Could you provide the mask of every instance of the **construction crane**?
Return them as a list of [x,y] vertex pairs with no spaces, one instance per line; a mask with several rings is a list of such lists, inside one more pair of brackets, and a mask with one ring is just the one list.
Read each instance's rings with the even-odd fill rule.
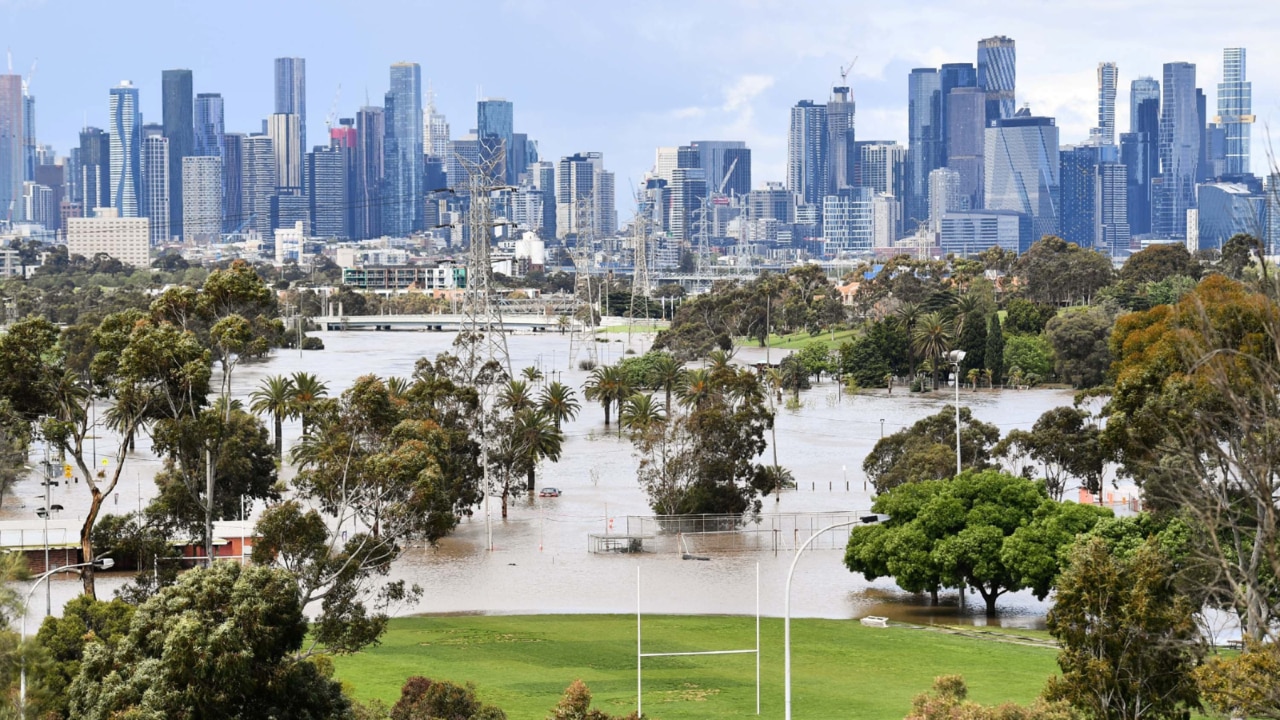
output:
[[36,58],[32,64],[28,74],[22,84],[22,89],[24,94],[29,94],[31,83],[37,68],[38,58]]
[[840,67],[840,74],[842,85],[847,84],[846,80],[848,75],[853,69],[857,61],[859,56],[855,56],[854,60],[848,64],[850,65]]
[[724,190],[736,167],[738,160],[736,156],[724,174],[720,185],[717,191],[717,195],[724,195]]
[[339,83],[328,114],[325,119],[326,129],[331,130],[335,122],[342,89],[341,83]]

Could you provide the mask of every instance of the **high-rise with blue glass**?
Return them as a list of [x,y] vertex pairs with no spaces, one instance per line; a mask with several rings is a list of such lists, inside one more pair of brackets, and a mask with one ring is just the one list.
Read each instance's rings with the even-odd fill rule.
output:
[[[192,71],[187,69],[176,69],[162,71],[162,110],[163,134],[167,141],[167,167],[169,215],[167,222],[169,231],[175,234],[182,232],[184,207],[182,192],[182,159],[194,154],[193,83]],[[155,223],[153,218],[153,236],[156,236]]]
[[119,217],[140,217],[139,197],[142,185],[141,119],[138,90],[130,81],[126,80],[110,90],[108,130],[110,149],[110,162],[109,177],[111,206],[117,209]]
[[201,93],[196,96],[194,110],[194,155],[221,157],[223,153],[223,144],[225,132],[223,98],[219,93]]
[[929,216],[928,191],[928,176],[934,170],[943,166],[943,162],[941,80],[936,68],[916,68],[909,73],[908,102],[909,141],[908,152],[908,194],[905,210],[908,229],[913,228],[915,223],[925,223]]
[[284,58],[276,58],[274,62],[274,114],[293,114],[299,117],[301,145],[306,147],[306,81],[305,58],[288,57]]
[[1016,50],[1015,41],[1005,36],[996,36],[978,41],[977,54],[977,86],[987,93],[987,121],[1013,117],[1016,107],[1015,91],[1016,83]]
[[1187,227],[1187,210],[1195,207],[1195,186],[1201,154],[1201,142],[1204,132],[1197,100],[1196,69],[1194,64],[1186,62],[1174,62],[1164,64],[1163,92],[1159,130],[1160,179],[1153,189],[1153,233],[1164,238],[1184,238]]
[[382,233],[395,236],[405,236],[423,227],[424,195],[422,184],[424,161],[421,69],[417,63],[394,63],[390,69],[390,88],[385,96],[384,185]]
[[1053,118],[1031,116],[1028,110],[1021,110],[1015,117],[994,121],[985,131],[985,208],[991,210],[1011,210],[1030,216],[1033,239],[1037,240],[1046,235],[1056,235],[1059,231],[1060,182],[1059,131]]
[[515,185],[517,173],[513,143],[514,131],[513,106],[511,102],[501,98],[486,98],[477,102],[477,134],[481,155],[481,163],[494,166],[491,180],[500,184]]
[[797,196],[803,204],[821,208],[823,199],[828,192],[828,121],[825,105],[817,104],[809,100],[802,100],[792,107],[788,140],[787,183],[789,190]]
[[1214,121],[1224,127],[1226,144],[1224,175],[1244,175],[1250,173],[1251,125],[1254,121],[1251,99],[1251,82],[1245,80],[1246,52],[1244,48],[1228,48],[1224,50],[1223,71],[1223,81],[1218,84],[1218,114]]
[[1098,67],[1098,125],[1090,130],[1090,142],[1094,145],[1114,145],[1116,140],[1115,129],[1115,114],[1118,72],[1117,64],[1113,62],[1101,62]]
[[0,217],[18,217],[17,206],[22,200],[24,163],[23,144],[23,124],[24,110],[22,81],[21,76],[14,74],[0,75]]

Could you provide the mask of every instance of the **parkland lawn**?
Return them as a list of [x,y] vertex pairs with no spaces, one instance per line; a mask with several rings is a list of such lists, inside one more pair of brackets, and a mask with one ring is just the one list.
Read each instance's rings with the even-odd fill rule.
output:
[[[378,698],[393,704],[406,677],[413,675],[475,683],[481,698],[504,709],[512,720],[542,720],[572,680],[580,678],[591,688],[596,706],[618,716],[636,708],[636,617],[613,615],[419,617],[395,619],[377,647],[335,661],[337,675],[360,699]],[[870,628],[853,621],[803,619],[792,622],[793,718],[903,718],[914,695],[928,689],[936,675],[962,674],[970,685],[970,699],[986,704],[1032,701],[1055,670],[1056,651],[1042,644],[1024,644],[1023,633],[989,633],[976,637],[908,627]],[[661,720],[750,717],[755,715],[754,655],[697,656],[644,659],[644,709],[647,716]],[[754,618],[649,616],[643,620],[644,653],[747,649],[755,646]],[[761,716],[782,718],[784,701],[783,621],[762,619]]]

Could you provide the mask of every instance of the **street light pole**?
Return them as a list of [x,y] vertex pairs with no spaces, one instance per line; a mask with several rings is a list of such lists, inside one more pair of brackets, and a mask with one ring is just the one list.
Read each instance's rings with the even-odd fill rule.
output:
[[785,594],[784,629],[785,662],[784,666],[785,682],[785,720],[791,720],[792,701],[791,682],[791,619],[790,604],[792,579],[798,562],[804,551],[816,538],[824,533],[833,529],[858,524],[858,519],[834,524],[823,528],[812,535],[797,550],[790,567],[787,578]]
[[[64,566],[46,572],[36,578],[31,588],[27,593],[26,602],[23,607],[23,618],[21,630],[21,644],[25,645],[27,634],[26,607],[35,591],[41,583],[45,581],[54,574],[90,566],[105,570],[114,566],[114,560],[110,558],[102,558],[95,561]],[[19,705],[22,718],[27,716],[25,712],[26,684],[25,661],[26,653],[25,647],[22,651],[20,678],[20,692]]]
[[953,350],[948,353],[950,364],[954,370],[955,398],[956,446],[956,476],[962,473],[961,458],[961,427],[959,391],[960,387],[960,364],[966,355],[964,350]]

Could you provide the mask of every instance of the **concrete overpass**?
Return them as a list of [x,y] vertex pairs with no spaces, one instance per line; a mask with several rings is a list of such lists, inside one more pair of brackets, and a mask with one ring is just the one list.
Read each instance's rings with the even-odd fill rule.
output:
[[[333,315],[312,317],[308,319],[326,330],[423,331],[454,332],[461,330],[466,317],[459,313],[440,313],[434,314],[400,315]],[[519,330],[535,332],[556,332],[561,330],[564,316],[543,314],[502,313],[503,326],[509,330]]]

